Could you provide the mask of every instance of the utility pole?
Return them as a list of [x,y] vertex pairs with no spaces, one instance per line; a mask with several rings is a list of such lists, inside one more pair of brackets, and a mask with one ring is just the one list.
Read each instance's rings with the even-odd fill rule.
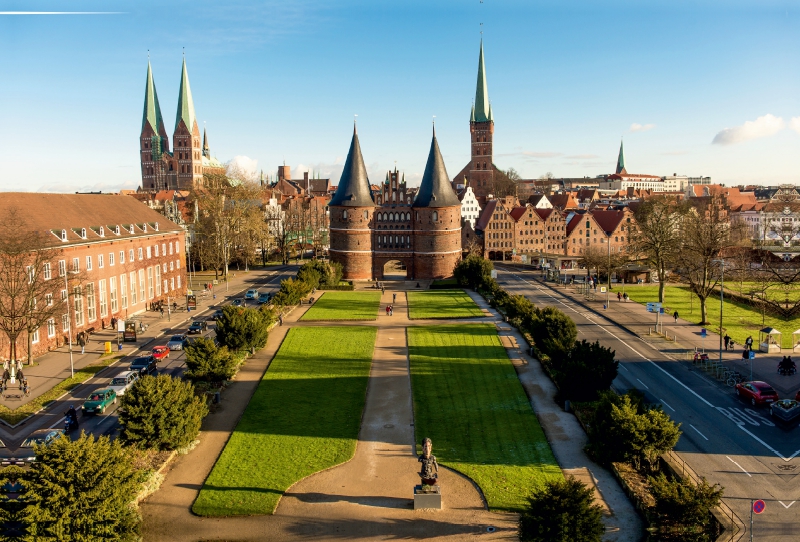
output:
[[70,361],[71,377],[74,377],[74,366],[73,359],[71,319],[70,314],[69,297],[68,275],[69,271],[66,267],[66,260],[65,263],[65,275],[64,273],[66,295],[65,300],[65,304],[67,320],[68,330],[69,349]]
[[721,275],[720,300],[720,315],[719,334],[720,338],[719,349],[719,361],[722,362],[723,333],[723,314],[724,292],[724,259],[717,259],[711,261],[720,263]]
[[608,258],[607,275],[606,307],[609,307],[610,298],[611,280],[611,262],[610,239],[610,233],[607,239],[607,254]]

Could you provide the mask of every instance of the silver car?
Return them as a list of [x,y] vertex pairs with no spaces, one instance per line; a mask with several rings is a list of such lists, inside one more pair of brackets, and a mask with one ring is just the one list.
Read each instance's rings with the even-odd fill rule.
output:
[[182,350],[187,341],[187,336],[182,334],[178,335],[173,335],[167,343],[167,347],[172,351],[178,351]]
[[123,372],[113,378],[108,388],[114,390],[117,396],[123,396],[128,389],[139,379],[139,372],[134,370],[129,370],[124,372]]

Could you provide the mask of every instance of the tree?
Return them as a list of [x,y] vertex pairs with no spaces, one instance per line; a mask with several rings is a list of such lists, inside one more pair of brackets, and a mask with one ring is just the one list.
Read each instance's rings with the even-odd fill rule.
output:
[[453,272],[455,278],[460,286],[469,287],[476,290],[483,287],[491,278],[491,273],[493,269],[493,263],[477,254],[469,254],[467,257],[457,263]]
[[618,362],[615,358],[615,352],[608,348],[601,346],[599,342],[590,343],[583,340],[574,345],[567,355],[559,356],[551,360],[551,367],[562,398],[574,401],[591,401],[596,399],[598,392],[609,389],[618,372]]
[[280,255],[282,264],[288,263],[289,236],[290,232],[288,226],[287,216],[284,210],[275,200],[271,200],[269,205],[265,206],[265,210],[264,219],[267,225],[269,236],[274,244],[276,250]]
[[504,171],[497,169],[494,170],[493,177],[493,184],[494,196],[497,198],[502,198],[506,196],[517,196],[517,183],[520,179],[519,174],[512,168],[507,169],[509,170]]
[[197,436],[203,419],[208,412],[208,408],[205,402],[195,394],[194,386],[188,382],[184,382],[169,375],[160,375],[155,377],[147,375],[136,381],[122,398],[119,414],[119,422],[121,427],[120,438],[124,443],[142,448],[151,448],[159,450],[174,450],[190,444]]
[[[63,314],[72,292],[63,300],[59,297],[65,281],[58,278],[57,258],[62,251],[51,247],[44,235],[31,229],[18,209],[12,208],[0,225],[0,329],[7,336],[9,343],[9,360],[18,360],[18,342],[21,335],[26,332],[28,341],[27,355],[29,363],[31,359],[31,345],[33,334],[50,319]],[[71,277],[73,284],[76,277]]]
[[656,512],[664,523],[698,529],[705,529],[711,521],[711,508],[718,506],[723,495],[723,489],[717,484],[710,486],[706,479],[702,478],[699,484],[695,484],[687,477],[682,480],[677,480],[666,477],[662,472],[654,477],[649,477],[649,481],[655,501],[655,508]]
[[595,246],[590,246],[586,248],[581,256],[581,265],[586,267],[587,271],[591,273],[591,269],[595,269],[600,274],[605,274],[608,278],[616,270],[621,268],[628,260],[628,254],[623,252],[613,253],[608,252],[608,245],[605,249]]
[[571,476],[561,480],[548,480],[545,485],[528,499],[528,504],[519,519],[519,539],[524,542],[600,542],[605,531],[602,519],[602,508],[594,502],[594,490]]
[[220,344],[233,351],[261,349],[266,345],[269,325],[273,322],[274,318],[271,311],[242,307],[226,306],[216,324],[216,337]]
[[664,291],[668,271],[676,261],[682,245],[682,224],[687,212],[687,205],[662,196],[656,196],[643,201],[634,214],[637,226],[629,231],[630,247],[630,253],[642,257],[655,268],[659,279],[659,301],[664,303]]
[[312,289],[308,284],[300,280],[295,280],[291,278],[281,281],[281,286],[278,292],[273,298],[272,302],[278,306],[288,306],[298,304]]
[[216,383],[229,380],[234,376],[237,368],[236,361],[226,346],[219,347],[211,338],[200,337],[192,343],[184,348],[187,369],[184,375],[189,381],[196,383],[201,381]]
[[131,456],[121,443],[102,436],[96,439],[91,435],[83,434],[74,442],[67,438],[56,439],[48,445],[36,445],[35,450],[37,460],[21,480],[25,489],[24,498],[27,503],[21,515],[28,534],[38,540],[138,540],[139,518],[132,504],[141,487],[142,475],[134,468]]
[[564,313],[553,307],[547,307],[539,310],[532,316],[524,319],[522,323],[523,329],[530,334],[537,349],[552,359],[558,356],[564,355],[571,350],[577,337],[577,329],[574,322]]
[[737,245],[743,232],[741,223],[730,223],[721,202],[714,197],[697,203],[686,215],[682,221],[680,259],[682,269],[691,289],[699,299],[701,314],[701,325],[708,324],[706,300],[713,294],[720,281],[721,275],[719,271],[721,267],[717,260],[723,256],[726,250]]

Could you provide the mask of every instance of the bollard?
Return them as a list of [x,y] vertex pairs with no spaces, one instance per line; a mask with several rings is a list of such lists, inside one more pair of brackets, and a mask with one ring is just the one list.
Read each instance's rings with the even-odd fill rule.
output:
[[564,405],[564,411],[566,412],[570,412],[570,402],[569,400],[565,400]]
[[214,395],[214,403],[218,404],[220,402],[221,398],[221,394],[218,390]]

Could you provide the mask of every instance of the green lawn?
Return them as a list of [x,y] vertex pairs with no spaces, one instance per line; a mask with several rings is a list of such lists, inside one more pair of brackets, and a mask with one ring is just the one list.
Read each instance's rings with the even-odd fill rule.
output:
[[380,303],[381,292],[326,291],[300,319],[304,321],[366,320],[376,320]]
[[560,478],[562,474],[493,324],[460,324],[408,328],[408,336],[417,447],[424,437],[430,437],[433,442],[433,452],[439,462],[468,476],[482,489],[490,509],[520,511],[525,505],[527,496],[550,478]]
[[409,305],[409,319],[435,319],[480,317],[485,315],[464,290],[455,289],[453,290],[434,290],[417,292],[413,291],[407,293]]
[[264,376],[230,439],[205,483],[192,509],[196,514],[204,516],[222,516],[272,514],[285,490],[302,478],[350,459],[354,453],[365,401],[367,385],[377,328],[366,327],[292,328]]
[[[723,325],[728,335],[741,345],[748,336],[752,335],[754,341],[758,342],[758,331],[766,327],[773,327],[781,331],[784,347],[791,347],[791,333],[800,328],[800,317],[787,321],[767,314],[762,317],[762,313],[752,307],[732,302],[726,299],[724,303],[723,314],[724,320]],[[664,305],[668,310],[664,311],[671,315],[676,309],[681,318],[694,323],[700,322],[700,310],[698,298],[690,292],[687,286],[668,285],[665,289],[665,298]],[[635,301],[643,304],[658,301],[658,285],[626,285],[625,291]],[[708,319],[711,323],[707,328],[715,333],[719,326],[720,306],[718,294],[707,300],[707,309]]]

